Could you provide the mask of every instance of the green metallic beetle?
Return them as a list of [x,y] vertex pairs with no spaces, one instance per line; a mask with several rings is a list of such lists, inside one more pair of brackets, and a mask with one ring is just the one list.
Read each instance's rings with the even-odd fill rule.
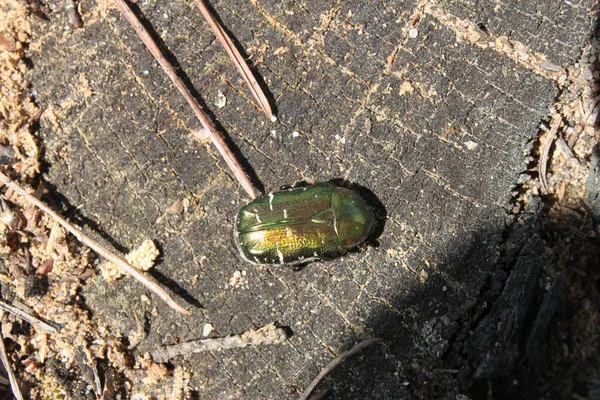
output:
[[360,195],[352,190],[326,183],[319,183],[309,186],[289,189],[261,196],[242,208],[238,216],[235,233],[241,255],[248,261],[254,264],[274,264],[287,265],[302,264],[321,259],[328,260],[344,255],[350,250],[366,240],[371,233],[375,224],[375,217],[372,209]]

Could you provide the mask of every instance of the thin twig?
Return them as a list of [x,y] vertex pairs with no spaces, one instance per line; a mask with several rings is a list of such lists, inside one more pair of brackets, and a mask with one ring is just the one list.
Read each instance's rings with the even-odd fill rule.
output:
[[[586,113],[581,120],[585,124],[589,125],[593,125],[596,122],[600,108],[600,99],[597,98],[594,102],[593,106],[589,108],[589,109]],[[594,120],[590,121],[589,120],[591,116],[594,116]]]
[[18,308],[8,304],[1,300],[0,301],[0,309],[10,313],[26,321],[35,326],[52,334],[58,333],[58,329],[54,326],[42,320],[37,318],[30,314]]
[[371,338],[358,343],[351,349],[341,354],[331,361],[318,375],[311,383],[307,388],[299,400],[307,400],[313,391],[323,379],[337,367],[347,359],[360,352],[366,348],[376,343],[381,342],[381,339],[377,338]]
[[221,25],[206,6],[204,0],[195,0],[196,5],[206,20],[223,47],[233,62],[236,68],[243,78],[263,111],[272,122],[276,121],[277,119],[265,94],[255,78],[246,61],[231,39]]
[[[12,368],[6,352],[6,349],[4,343],[4,339],[0,334],[0,359],[6,371],[7,371],[11,387],[13,394],[17,400],[23,400],[23,396],[20,389],[17,379]],[[2,317],[2,313],[0,310],[0,317]]]
[[556,137],[561,121],[561,117],[556,117],[551,120],[550,128],[544,135],[544,137],[540,140],[542,141],[540,151],[540,158],[538,166],[538,171],[540,178],[541,186],[545,193],[549,193],[548,185],[546,176],[547,170],[547,165],[549,158],[550,149]]
[[156,59],[180,92],[185,98],[202,125],[204,129],[210,132],[210,137],[213,143],[242,187],[253,200],[257,197],[255,189],[245,172],[233,153],[228,147],[223,136],[178,76],[174,68],[163,55],[158,46],[142,23],[131,9],[126,0],[113,0],[134,29],[155,59]]
[[327,396],[331,390],[331,387],[327,387],[317,392],[312,396],[311,395],[310,400],[322,400],[326,398],[325,396]]
[[187,354],[204,352],[205,351],[216,351],[225,349],[245,347],[250,345],[255,346],[277,344],[281,343],[287,339],[287,334],[284,328],[277,327],[273,324],[269,324],[257,330],[251,330],[239,335],[235,335],[222,338],[214,338],[200,339],[169,346],[164,346],[151,353],[152,357],[155,362],[165,362],[177,356]]
[[183,314],[191,314],[171,298],[169,294],[156,283],[151,277],[135,268],[120,257],[112,253],[107,249],[72,225],[57,213],[48,207],[45,203],[28,193],[4,174],[0,172],[0,182],[1,182],[49,215],[80,241],[88,246],[98,254],[121,268],[158,296],[164,301],[173,309]]

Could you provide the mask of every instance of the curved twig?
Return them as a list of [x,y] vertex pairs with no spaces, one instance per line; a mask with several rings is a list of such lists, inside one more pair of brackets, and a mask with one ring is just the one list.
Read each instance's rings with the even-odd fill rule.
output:
[[311,383],[307,388],[300,399],[301,400],[308,400],[312,392],[322,380],[338,366],[342,363],[347,359],[360,352],[366,348],[374,344],[382,341],[382,339],[376,338],[371,338],[358,343],[351,349],[341,354],[331,361],[319,374]]

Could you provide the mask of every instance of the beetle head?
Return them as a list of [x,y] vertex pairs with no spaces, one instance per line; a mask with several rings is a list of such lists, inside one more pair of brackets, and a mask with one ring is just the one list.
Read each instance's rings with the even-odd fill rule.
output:
[[365,240],[370,235],[375,223],[375,217],[372,209],[359,194],[353,191],[343,188],[338,187],[332,196],[331,204],[335,217],[335,226],[336,232],[343,246],[347,249],[353,248]]

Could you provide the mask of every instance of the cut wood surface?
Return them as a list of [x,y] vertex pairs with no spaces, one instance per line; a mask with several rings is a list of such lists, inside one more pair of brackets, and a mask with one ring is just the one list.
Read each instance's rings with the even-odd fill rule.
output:
[[[143,17],[168,59],[196,90],[194,94],[269,191],[298,181],[319,182],[340,178],[368,189],[382,205],[375,207],[385,224],[376,244],[332,262],[314,263],[298,271],[280,267],[266,268],[243,263],[231,242],[235,214],[249,199],[212,146],[195,141],[192,132],[202,128],[184,100],[117,10],[86,0],[80,2],[84,29],[64,31],[65,21],[55,17],[34,27],[40,43],[29,50],[33,66],[29,75],[43,113],[38,134],[45,145],[45,178],[75,221],[83,210],[82,230],[129,249],[149,237],[160,245],[162,259],[151,274],[176,295],[205,307],[189,317],[179,316],[158,300],[141,300],[145,290],[128,279],[109,284],[98,278],[82,289],[81,297],[98,322],[126,335],[139,330],[138,315],[149,329],[135,350],[143,354],[160,347],[202,338],[202,326],[209,322],[222,337],[274,322],[290,328],[292,337],[278,345],[185,355],[171,362],[192,372],[190,384],[202,398],[281,399],[289,387],[306,388],[323,367],[357,341],[375,336],[385,344],[347,361],[327,379],[338,380],[331,398],[409,399],[461,394],[458,380],[473,376],[478,366],[492,375],[495,366],[482,363],[482,354],[469,354],[458,346],[484,315],[479,297],[486,284],[508,280],[501,268],[525,269],[517,251],[505,252],[504,241],[517,233],[511,212],[541,124],[553,114],[552,107],[562,89],[563,69],[575,63],[592,32],[594,1],[584,0],[572,7],[563,2],[529,0],[498,5],[493,1],[280,1],[264,0],[211,2],[275,98],[278,120],[272,123],[259,114],[245,84],[191,1],[138,1],[133,11]],[[165,211],[180,198],[187,203],[182,215]],[[498,335],[513,342],[526,333],[501,331]],[[500,289],[489,300],[516,301]],[[519,322],[527,312],[539,315],[525,306],[513,315]],[[494,313],[477,331],[489,331]],[[516,285],[525,275],[514,275],[507,283]],[[352,380],[340,377],[350,368]]]

